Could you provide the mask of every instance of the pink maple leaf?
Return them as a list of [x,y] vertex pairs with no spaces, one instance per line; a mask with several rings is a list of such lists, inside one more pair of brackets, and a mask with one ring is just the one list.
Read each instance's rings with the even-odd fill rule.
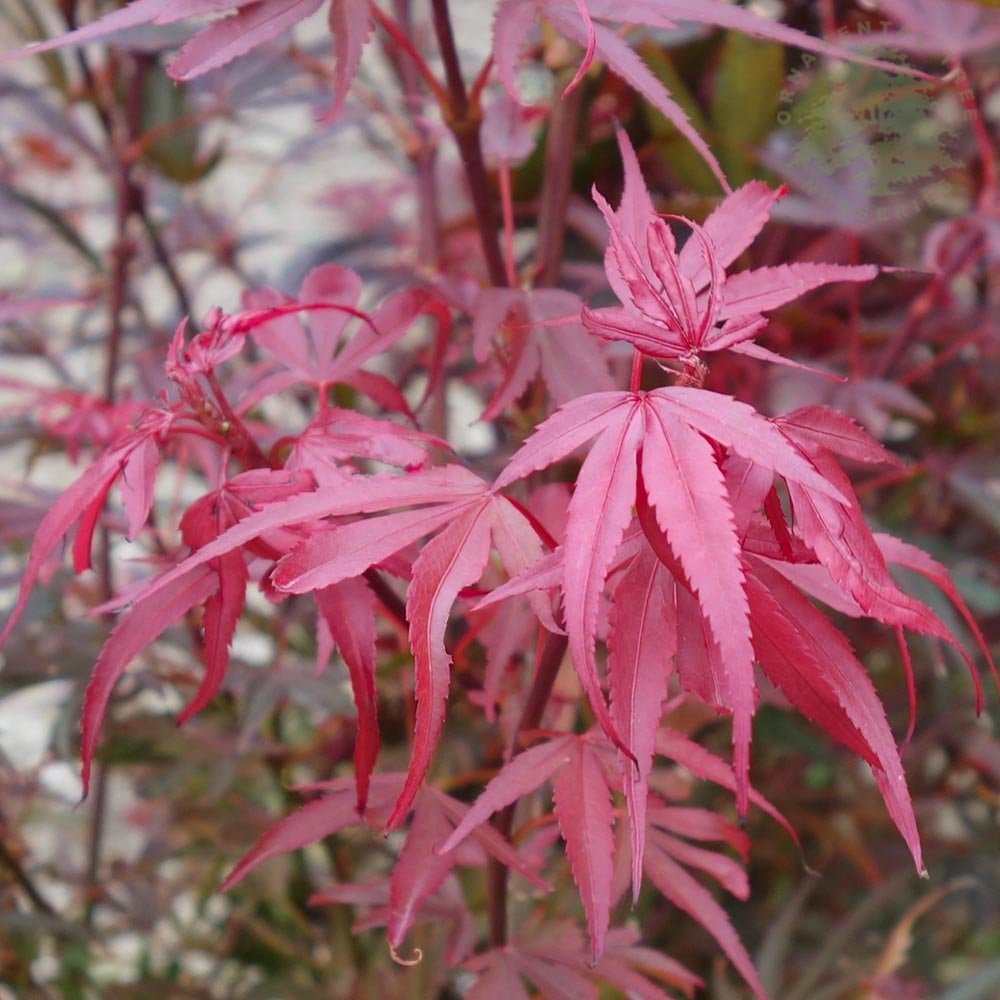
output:
[[[422,538],[432,535],[413,565],[406,606],[415,667],[417,707],[414,743],[407,781],[386,827],[391,830],[402,821],[429,767],[444,719],[451,660],[443,640],[450,608],[463,589],[478,582],[493,546],[510,575],[517,575],[542,556],[545,548],[531,520],[512,502],[490,490],[481,479],[457,465],[398,476],[351,476],[348,488],[319,490],[273,504],[246,518],[140,590],[143,601],[197,573],[203,565],[276,531],[298,530],[297,547],[284,546],[285,554],[269,577],[276,590],[291,593],[317,592],[357,577]],[[345,517],[365,513],[383,515],[344,525],[325,526],[319,520],[326,517]]]
[[899,29],[856,34],[849,41],[850,48],[896,50],[919,55],[937,55],[960,58],[981,52],[1000,44],[1000,14],[986,5],[968,0],[881,0],[880,9],[898,23]]
[[698,362],[703,353],[728,350],[789,365],[789,361],[750,341],[767,325],[765,314],[816,288],[835,281],[868,281],[879,272],[875,265],[847,265],[801,262],[726,274],[726,270],[748,247],[763,227],[775,202],[785,189],[773,190],[763,183],[753,180],[725,198],[702,225],[676,216],[691,232],[685,244],[679,251],[674,233],[664,218],[656,214],[626,133],[619,129],[618,138],[626,176],[621,204],[615,212],[595,188],[593,196],[609,227],[609,243],[604,257],[608,280],[623,306],[583,311],[584,325],[603,338],[626,341],[650,357]]
[[[273,289],[260,289],[246,295],[247,316],[260,317],[249,329],[256,343],[279,363],[281,370],[263,374],[239,403],[238,410],[243,413],[271,394],[298,384],[312,386],[318,394],[321,408],[327,406],[327,389],[336,384],[350,385],[376,401],[382,408],[410,415],[410,409],[398,387],[386,376],[365,370],[365,364],[400,340],[421,315],[429,315],[436,321],[438,342],[446,342],[450,331],[450,314],[444,303],[423,289],[409,288],[390,295],[368,318],[355,307],[361,291],[361,280],[353,271],[330,263],[309,271],[302,283],[299,306]],[[353,333],[346,332],[351,317],[361,317],[364,321]],[[309,310],[309,328],[295,312]]]
[[[594,731],[583,736],[561,735],[516,754],[490,782],[453,831],[436,849],[442,855],[454,850],[494,812],[527,795],[548,781],[552,785],[555,814],[585,911],[591,943],[590,960],[593,967],[604,953],[611,905],[616,896],[613,834],[614,813],[608,796],[618,779],[617,769],[610,766],[612,747]],[[723,911],[707,891],[684,868],[691,867],[706,872],[730,892],[745,899],[748,889],[745,872],[730,858],[690,844],[682,838],[725,842],[735,847],[744,858],[748,847],[745,835],[714,814],[695,808],[671,808],[652,798],[645,832],[655,849],[645,862],[648,875],[667,897],[712,933],[758,996],[764,996],[752,964]],[[706,768],[714,778],[729,772],[723,763],[698,747],[694,749],[716,766]],[[703,771],[705,762],[687,752],[683,736],[675,742],[680,760],[693,756]]]
[[844,494],[819,474],[808,456],[773,425],[749,406],[722,395],[688,387],[669,387],[646,392],[600,393],[582,397],[559,409],[533,433],[497,480],[498,488],[550,465],[597,437],[581,468],[570,505],[564,549],[562,583],[570,648],[582,685],[607,736],[631,754],[608,713],[601,690],[594,650],[599,600],[612,562],[638,502],[643,531],[654,549],[695,594],[713,641],[708,644],[724,661],[722,701],[733,713],[740,807],[744,812],[747,804],[750,721],[754,708],[753,659],[741,551],[728,489],[720,467],[718,448],[728,448],[757,466],[823,498],[834,510]]
[[[146,25],[167,25],[202,16],[229,13],[205,26],[183,46],[168,65],[167,72],[175,80],[189,80],[220,67],[277,37],[314,13],[322,6],[324,0],[134,0],[126,6],[52,40],[30,45],[6,59],[97,41],[129,29]],[[329,20],[336,62],[333,103],[325,117],[330,118],[340,111],[360,62],[363,49],[371,32],[368,0],[330,0]]]
[[[472,850],[435,854],[435,847],[453,832],[470,807],[435,789],[422,789],[411,805],[414,814],[389,880],[386,916],[389,944],[395,956],[423,906],[437,892],[456,865],[483,867],[487,853],[540,889],[547,889],[546,884],[513,847],[491,827],[479,827],[473,834]],[[391,773],[373,776],[371,798],[365,807],[359,807],[347,778],[301,786],[301,791],[321,791],[324,795],[306,804],[267,830],[239,861],[223,882],[223,890],[233,887],[261,863],[273,857],[299,849],[355,825],[363,824],[376,828],[383,824],[385,815],[407,780],[404,775]],[[316,901],[330,901],[333,894],[320,894]]]
[[93,535],[112,486],[120,479],[131,538],[142,527],[153,503],[152,482],[158,462],[157,442],[169,432],[175,417],[174,412],[148,410],[137,427],[124,434],[89,466],[63,493],[38,525],[14,605],[0,634],[1,647],[23,612],[31,592],[49,559],[75,525],[77,530],[73,546],[74,569],[79,574],[90,567]]
[[564,290],[543,288],[530,291],[507,289],[486,289],[477,296],[473,319],[473,344],[477,360],[485,361],[491,344],[502,330],[505,336],[499,351],[506,374],[482,415],[482,419],[491,420],[521,395],[537,374],[543,379],[556,403],[562,404],[581,394],[611,390],[614,385],[598,343],[583,337],[579,320],[581,301],[575,294]]

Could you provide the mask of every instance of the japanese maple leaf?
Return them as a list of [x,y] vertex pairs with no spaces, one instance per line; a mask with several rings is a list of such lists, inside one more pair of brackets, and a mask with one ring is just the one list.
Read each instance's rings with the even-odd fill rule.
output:
[[[206,670],[196,694],[177,719],[181,724],[206,705],[220,688],[228,665],[228,649],[244,605],[248,575],[244,553],[237,550],[223,553],[176,580],[152,600],[139,594],[133,601],[131,609],[119,619],[99,655],[85,693],[81,721],[82,781],[85,795],[88,790],[92,759],[111,692],[129,663],[167,629],[199,604],[204,604],[203,637],[200,651]],[[191,505],[180,523],[184,542],[196,551],[262,505],[312,489],[315,481],[307,474],[264,469],[240,474]],[[258,548],[258,554],[269,552],[266,544]]]
[[451,315],[442,301],[420,288],[408,288],[389,296],[353,333],[347,334],[347,323],[360,314],[355,306],[361,293],[361,280],[352,270],[329,263],[307,273],[299,293],[301,303],[329,304],[331,309],[310,311],[308,329],[286,304],[291,300],[267,287],[248,293],[244,303],[251,312],[275,309],[285,314],[255,325],[251,333],[256,343],[285,369],[259,378],[252,389],[240,400],[239,409],[244,412],[267,396],[294,385],[311,385],[319,396],[321,407],[326,405],[327,388],[337,384],[350,385],[371,398],[384,409],[410,414],[410,409],[395,383],[383,375],[363,370],[365,364],[401,339],[420,315],[431,315],[437,323],[438,341],[446,341],[451,327]]
[[647,392],[614,392],[585,395],[562,407],[534,431],[497,480],[496,489],[553,464],[596,437],[578,475],[569,510],[562,567],[565,620],[574,665],[602,728],[623,750],[632,753],[607,712],[595,661],[595,639],[599,601],[609,569],[637,504],[646,538],[694,593],[713,641],[710,646],[721,659],[722,702],[733,713],[739,808],[744,813],[747,805],[750,725],[755,699],[753,660],[743,562],[729,490],[720,465],[720,452],[727,448],[771,476],[778,474],[808,497],[813,493],[833,510],[846,501],[841,490],[819,474],[811,459],[775,426],[749,406],[722,395],[689,387],[667,387]]
[[133,538],[143,526],[153,503],[153,486],[159,459],[159,443],[169,432],[175,417],[174,412],[148,410],[135,429],[129,431],[107,449],[64,491],[39,524],[21,579],[17,597],[0,636],[1,647],[23,612],[33,588],[49,559],[75,525],[77,529],[73,546],[73,569],[79,574],[90,567],[93,535],[112,486],[119,480],[128,523],[128,537]]
[[937,55],[961,58],[1000,45],[1000,13],[984,4],[962,0],[881,0],[879,7],[881,12],[888,15],[899,24],[899,29],[857,34],[849,39],[851,47],[901,51],[917,55]]
[[[453,850],[494,812],[527,795],[548,781],[552,784],[555,815],[586,914],[591,946],[590,961],[595,964],[603,955],[614,892],[614,813],[609,793],[618,783],[618,769],[611,765],[613,749],[596,731],[583,736],[565,735],[522,751],[504,766],[437,850],[441,855]],[[712,933],[759,996],[764,996],[751,962],[721,908],[683,866],[690,866],[712,874],[729,891],[744,899],[748,891],[744,872],[729,858],[704,851],[677,838],[678,834],[698,840],[722,840],[746,853],[746,836],[718,817],[703,810],[668,808],[655,802],[648,814],[648,834],[655,850],[646,862],[647,871],[664,894]]]
[[691,808],[666,806],[653,797],[649,809],[648,849],[644,861],[645,872],[664,896],[705,928],[713,937],[758,998],[766,1000],[766,993],[751,959],[722,907],[689,869],[706,873],[736,898],[745,900],[750,892],[744,868],[727,855],[698,846],[689,841],[720,841],[736,848],[745,861],[748,844],[740,831],[713,813]]
[[[471,850],[439,854],[433,849],[454,831],[470,807],[435,789],[422,789],[412,804],[413,818],[389,880],[387,923],[389,944],[394,956],[427,900],[440,888],[456,865],[482,867],[488,854],[541,889],[548,887],[508,842],[489,826],[477,828]],[[408,779],[399,773],[373,776],[371,796],[366,808],[358,809],[350,780],[342,779],[302,786],[303,791],[323,791],[323,796],[308,803],[266,831],[250,851],[243,856],[223,883],[223,889],[231,888],[266,859],[301,848],[355,825],[364,824],[377,829]]]
[[276,589],[294,593],[314,591],[354,577],[428,534],[436,534],[422,549],[413,565],[406,606],[416,679],[417,708],[414,741],[409,774],[398,804],[388,822],[389,830],[400,822],[426,773],[443,724],[451,660],[443,641],[449,610],[462,589],[476,583],[484,571],[492,543],[507,571],[515,575],[540,557],[544,548],[531,521],[511,501],[488,490],[484,482],[454,466],[454,493],[437,492],[431,504],[317,532],[279,562],[271,577]]
[[754,357],[788,364],[786,360],[750,342],[767,324],[764,314],[832,281],[868,281],[879,272],[875,265],[844,265],[803,262],[749,270],[727,275],[725,270],[744,252],[762,228],[774,203],[785,189],[772,190],[762,182],[752,181],[726,197],[702,225],[677,217],[691,232],[679,252],[673,232],[663,217],[655,213],[633,149],[625,133],[619,129],[618,136],[625,176],[622,202],[615,212],[595,188],[593,196],[609,227],[609,240],[604,264],[610,285],[624,306],[583,311],[584,324],[595,333],[610,340],[624,340],[649,357],[697,361],[703,353],[729,349]]
[[[327,388],[337,384],[349,385],[373,399],[384,409],[409,414],[411,410],[394,382],[385,376],[364,370],[363,365],[399,341],[422,314],[435,318],[439,343],[446,341],[450,330],[450,314],[444,303],[422,289],[408,288],[389,296],[351,335],[346,332],[350,319],[361,315],[355,307],[361,291],[361,280],[353,271],[330,263],[308,272],[300,290],[300,302],[311,304],[308,330],[289,299],[270,289],[254,290],[244,298],[250,316],[275,311],[274,317],[255,324],[250,332],[256,343],[285,369],[263,375],[239,402],[238,410],[245,413],[264,397],[297,384],[312,386],[319,396],[321,408],[326,405]],[[328,303],[329,309],[314,308]]]
[[613,844],[613,811],[602,753],[606,743],[567,734],[526,750],[513,758],[490,783],[456,829],[438,848],[443,855],[456,848],[463,838],[479,827],[494,812],[532,792],[547,780],[552,780],[556,816],[587,918],[593,962],[601,955],[610,918]]
[[615,388],[599,344],[584,337],[578,320],[581,310],[580,298],[568,291],[544,288],[530,291],[510,289],[486,289],[477,296],[473,319],[473,343],[477,360],[485,362],[491,344],[501,330],[505,335],[501,352],[506,374],[481,416],[485,420],[492,420],[522,394],[536,374],[544,380],[554,401],[560,405],[581,394]]
[[[231,13],[205,26],[182,47],[167,66],[167,72],[175,80],[189,80],[222,66],[278,36],[317,11],[325,0],[134,0],[126,6],[52,40],[28,46],[14,56],[34,54],[96,41],[128,29],[146,25],[166,25],[201,16]],[[332,117],[340,111],[371,31],[368,0],[330,0],[329,21],[336,61],[333,104],[325,117]]]
[[[451,450],[448,443],[434,435],[395,423],[367,416],[352,410],[329,407],[320,410],[303,432],[291,441],[290,452],[285,463],[285,469],[310,471],[320,486],[342,484],[346,475],[353,470],[351,459],[370,459],[401,468],[412,470],[424,467],[428,460],[428,448],[435,447],[447,452]],[[278,442],[278,448],[289,443],[289,438]]]
[[623,928],[609,930],[605,951],[595,966],[588,961],[582,936],[575,926],[547,921],[543,927],[530,919],[505,947],[476,956],[465,964],[466,970],[480,974],[465,996],[471,1000],[529,1000],[521,978],[527,980],[547,1000],[597,1000],[599,993],[593,982],[609,984],[625,995],[651,1000],[670,1000],[671,996],[656,984],[662,983],[691,998],[703,982],[681,964],[659,951],[640,945],[635,931]]
[[765,38],[837,58],[859,61],[892,72],[921,76],[925,74],[890,63],[869,59],[846,47],[821,40],[724,0],[501,0],[495,10],[493,26],[493,57],[503,83],[512,97],[517,97],[516,71],[518,58],[539,15],[549,22],[562,34],[583,46],[587,53],[574,81],[578,81],[595,56],[655,106],[700,153],[727,192],[730,188],[717,159],[682,110],[655,75],[611,24],[629,23],[673,31],[679,22],[691,22],[735,30],[753,37]]
[[[515,503],[489,489],[481,479],[457,465],[394,476],[353,476],[335,489],[320,490],[271,505],[245,519],[142,588],[143,600],[196,575],[204,564],[248,544],[272,531],[297,529],[302,532],[300,544],[281,559],[269,577],[272,586],[281,593],[317,592],[355,578],[428,535],[436,536],[425,544],[413,565],[406,605],[416,678],[417,711],[413,749],[407,781],[386,827],[391,830],[402,821],[429,767],[444,718],[451,659],[445,647],[444,636],[450,608],[463,589],[479,581],[493,546],[510,575],[518,574],[541,557],[545,548],[532,522]],[[383,515],[350,524],[325,526],[319,520],[326,517],[345,517],[365,513]]]

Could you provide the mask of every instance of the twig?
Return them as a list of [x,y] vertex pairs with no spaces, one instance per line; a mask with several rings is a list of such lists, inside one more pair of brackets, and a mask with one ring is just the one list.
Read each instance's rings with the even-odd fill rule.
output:
[[444,109],[446,123],[454,136],[463,164],[468,182],[483,251],[491,283],[497,287],[508,287],[493,200],[479,139],[482,114],[477,92],[474,100],[470,100],[462,75],[453,33],[447,0],[432,0],[433,22],[441,53],[448,85],[449,103]]
[[578,86],[566,94],[564,87],[571,80],[572,70],[567,70],[560,77],[560,85],[553,97],[550,112],[545,154],[545,167],[540,198],[538,229],[538,242],[536,252],[537,283],[541,286],[555,286],[563,256],[566,212],[571,188],[575,141],[582,104],[582,88]]
[[6,868],[37,910],[49,917],[57,917],[57,912],[41,893],[19,861],[10,851],[4,841],[0,837],[0,865]]
[[384,608],[404,629],[408,628],[408,622],[405,603],[389,585],[381,574],[375,569],[365,570],[364,576],[375,595]]
[[[186,316],[191,314],[191,301],[178,272],[145,205],[142,189],[137,186],[131,176],[131,156],[128,151],[140,140],[141,122],[142,75],[152,63],[152,56],[135,56],[136,78],[128,96],[129,108],[127,115],[129,123],[124,152],[119,156],[119,170],[127,176],[127,198],[129,214],[135,214],[142,224],[156,259],[172,287],[181,314]],[[76,59],[86,87],[92,96],[92,105],[106,136],[114,149],[118,148],[113,118],[99,96],[97,82],[84,49],[76,48]],[[72,30],[78,26],[76,15],[76,0],[67,0],[64,12],[68,27]]]
[[[437,270],[441,255],[437,184],[435,174],[436,144],[430,130],[419,111],[423,97],[418,84],[419,68],[410,60],[399,58],[400,52],[386,45],[386,53],[400,84],[413,133],[414,140],[408,154],[416,174],[419,218],[419,258],[421,263]],[[407,34],[411,34],[410,0],[395,0],[396,20]]]
[[[565,636],[550,634],[540,657],[534,679],[517,728],[518,733],[528,732],[539,726],[566,652],[568,641]],[[503,947],[507,941],[507,905],[509,869],[491,855],[487,870],[487,905],[490,945],[494,948]],[[509,838],[512,828],[516,802],[498,812],[491,823],[503,838]],[[515,743],[514,756],[519,752]]]

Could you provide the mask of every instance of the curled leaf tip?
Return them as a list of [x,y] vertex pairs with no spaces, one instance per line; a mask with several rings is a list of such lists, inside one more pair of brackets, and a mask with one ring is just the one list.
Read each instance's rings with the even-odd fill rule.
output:
[[392,959],[397,964],[403,966],[415,966],[421,962],[423,955],[421,948],[414,948],[413,957],[408,959],[401,957],[397,952],[394,945],[390,942],[389,948]]

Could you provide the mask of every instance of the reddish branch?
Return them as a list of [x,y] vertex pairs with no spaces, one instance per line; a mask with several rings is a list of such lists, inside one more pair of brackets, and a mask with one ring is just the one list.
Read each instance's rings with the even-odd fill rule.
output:
[[466,90],[457,53],[447,0],[432,0],[433,21],[447,80],[449,100],[444,110],[446,122],[454,137],[463,163],[473,203],[477,225],[490,280],[494,286],[505,287],[508,283],[499,240],[498,227],[493,197],[483,158],[479,137],[482,115],[479,99],[480,79],[471,94]]
[[[565,636],[550,634],[540,657],[534,679],[518,724],[517,733],[522,734],[538,728],[566,653],[568,641]],[[500,948],[507,943],[507,906],[509,869],[491,856],[488,862],[487,881],[489,936],[491,947]],[[509,838],[513,824],[516,803],[499,811],[493,819],[493,825],[503,837]],[[519,749],[515,743],[513,754],[517,754]]]

